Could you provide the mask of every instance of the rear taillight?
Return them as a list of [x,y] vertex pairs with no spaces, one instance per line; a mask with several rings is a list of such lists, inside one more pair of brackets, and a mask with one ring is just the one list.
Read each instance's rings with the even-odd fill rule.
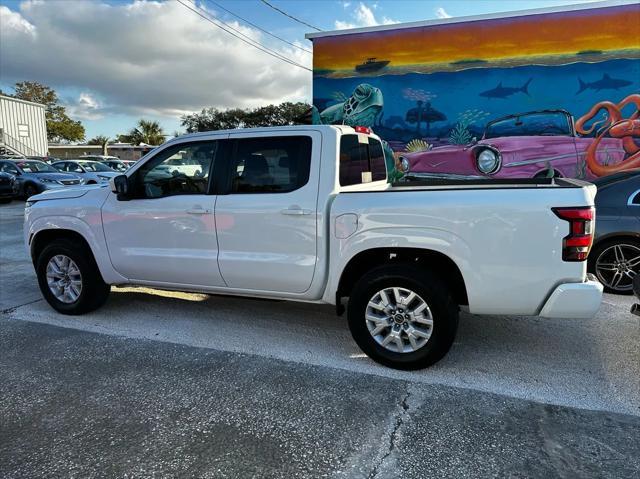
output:
[[571,207],[567,208],[552,208],[553,212],[560,218],[569,222],[569,234],[563,238],[562,260],[569,261],[577,262],[586,260],[593,243],[593,239],[595,215],[595,209],[592,207]]
[[370,128],[363,126],[355,126],[354,129],[357,133],[367,134],[368,136],[372,132]]

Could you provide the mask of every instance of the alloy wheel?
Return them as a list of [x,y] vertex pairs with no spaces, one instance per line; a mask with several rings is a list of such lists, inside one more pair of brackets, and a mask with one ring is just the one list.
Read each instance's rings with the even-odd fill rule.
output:
[[370,334],[379,345],[390,351],[398,353],[411,353],[423,348],[427,343],[433,332],[433,317],[427,302],[416,293],[407,288],[397,287],[389,287],[375,293],[368,303],[365,314],[366,324]]
[[70,304],[77,301],[82,291],[82,276],[78,267],[72,259],[65,255],[55,255],[49,260],[46,270],[46,275],[48,287],[55,298],[63,303]]
[[632,244],[624,243],[620,243],[608,247],[597,257],[595,268],[597,277],[604,285],[613,290],[623,292],[627,292],[632,290],[633,279],[640,269],[640,247]]

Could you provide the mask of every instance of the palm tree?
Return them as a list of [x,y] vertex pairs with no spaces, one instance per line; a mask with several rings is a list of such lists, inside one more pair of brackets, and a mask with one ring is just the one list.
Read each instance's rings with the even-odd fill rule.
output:
[[102,155],[106,156],[107,155],[108,145],[110,138],[107,136],[103,135],[99,135],[88,141],[89,146],[90,145],[100,145],[102,148]]
[[155,146],[164,142],[165,138],[164,131],[157,121],[149,121],[144,119],[140,119],[137,126],[131,130],[128,134],[118,136],[119,141],[131,143],[135,145],[142,143]]

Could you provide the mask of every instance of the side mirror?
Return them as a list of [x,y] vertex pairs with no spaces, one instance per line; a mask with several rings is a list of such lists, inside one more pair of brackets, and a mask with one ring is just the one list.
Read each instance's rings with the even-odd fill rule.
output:
[[109,180],[109,184],[112,192],[117,194],[117,199],[121,201],[129,199],[129,183],[127,175],[120,175],[113,177]]

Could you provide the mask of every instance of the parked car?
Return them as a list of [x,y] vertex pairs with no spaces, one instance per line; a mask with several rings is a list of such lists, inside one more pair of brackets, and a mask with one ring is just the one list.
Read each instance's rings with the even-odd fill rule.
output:
[[[85,155],[79,158],[82,160],[98,161],[105,164],[116,171],[120,171],[121,166],[117,166],[118,165],[124,164],[127,169],[134,165],[137,162],[134,160],[123,160],[118,157],[114,156],[106,155]],[[113,165],[118,167],[115,169]]]
[[106,184],[109,180],[111,178],[118,175],[118,173],[101,162],[87,160],[78,159],[74,160],[66,160],[57,162],[51,165],[60,171],[72,173],[79,176],[84,179],[85,184]]
[[607,292],[622,294],[631,294],[633,290],[632,280],[640,271],[640,171],[636,170],[612,175],[593,181],[599,189],[595,201],[596,209],[596,225],[593,249],[589,259],[589,270],[597,276]]
[[84,155],[79,158],[81,160],[98,161],[102,162],[112,160],[118,160],[120,159],[116,156],[106,155]]
[[58,161],[62,161],[60,159],[55,157],[49,156],[28,156],[24,158],[27,159],[41,161],[51,164]]
[[62,173],[48,164],[40,161],[32,160],[0,160],[0,171],[13,175],[16,179],[18,194],[19,197],[27,198],[47,190],[60,189],[72,186],[79,186],[84,182],[76,175]]
[[[534,315],[555,318],[591,318],[599,308],[603,286],[585,271],[592,238],[594,185],[576,180],[551,179],[456,181],[427,181],[399,186],[388,185],[382,142],[366,128],[342,126],[283,127],[209,132],[183,136],[165,143],[124,174],[111,179],[109,188],[80,188],[73,191],[44,193],[30,199],[25,210],[25,241],[35,265],[41,292],[54,309],[65,314],[83,314],[104,304],[112,285],[135,284],[171,289],[333,304],[339,314],[347,297],[348,323],[356,343],[374,360],[396,368],[411,369],[431,365],[444,356],[454,341],[460,307],[474,314]],[[200,160],[198,171],[166,174],[164,167],[186,157]]]
[[14,175],[4,172],[0,171],[0,203],[9,203],[13,199],[18,196],[18,184]]
[[[548,176],[590,179],[596,178],[587,167],[585,159],[588,147],[593,142],[593,138],[579,136],[576,132],[572,116],[564,110],[547,110],[512,115],[489,122],[486,126],[482,139],[463,145],[448,145],[411,153],[402,153],[401,157],[408,161],[408,168],[412,176],[429,175],[454,175],[502,178],[531,178]],[[614,164],[623,160],[626,154],[622,144],[622,138],[603,138],[596,155],[599,162],[603,164]]]
[[121,160],[117,159],[100,160],[96,160],[107,166],[113,170],[117,172],[125,172],[131,165],[129,165]]

